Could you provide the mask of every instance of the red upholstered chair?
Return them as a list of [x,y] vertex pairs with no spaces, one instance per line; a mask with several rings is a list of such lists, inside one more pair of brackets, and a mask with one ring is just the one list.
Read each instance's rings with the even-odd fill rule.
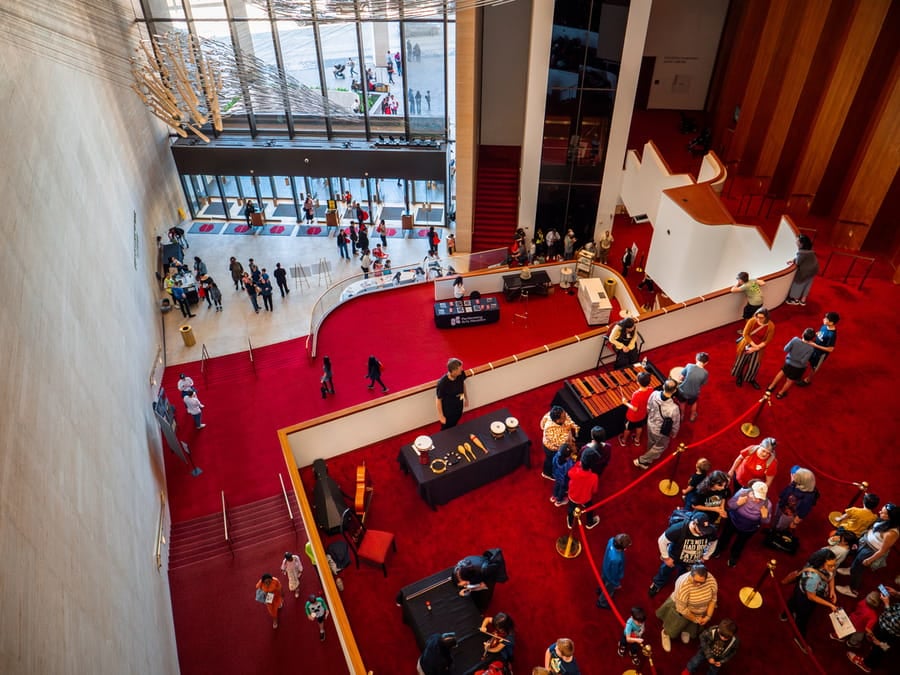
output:
[[393,533],[370,529],[365,526],[352,508],[348,508],[342,513],[341,526],[341,532],[353,554],[358,569],[360,558],[381,566],[385,577],[387,577],[386,559],[390,549],[397,551]]

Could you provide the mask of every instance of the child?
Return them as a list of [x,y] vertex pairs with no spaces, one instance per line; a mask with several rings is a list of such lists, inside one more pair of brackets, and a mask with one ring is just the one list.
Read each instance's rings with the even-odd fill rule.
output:
[[[608,540],[602,564],[601,578],[611,599],[615,592],[620,586],[624,576],[625,558],[624,550],[632,545],[632,539],[628,534],[620,533]],[[610,607],[600,587],[597,591],[599,597],[596,604],[598,608],[609,609]]]
[[858,537],[844,528],[840,526],[828,539],[828,547],[836,556],[835,560],[836,566],[842,565],[844,561],[851,551],[854,550],[858,542]]
[[695,471],[689,480],[688,486],[682,490],[682,495],[685,496],[696,489],[697,487],[706,477],[711,469],[711,464],[709,460],[705,458],[699,458],[695,466]]
[[687,663],[683,672],[690,674],[697,672],[703,664],[707,664],[707,673],[718,673],[721,667],[735,655],[741,643],[736,636],[737,627],[734,621],[726,618],[721,620],[718,626],[707,628],[700,634],[700,649]]
[[806,328],[800,338],[794,337],[784,346],[783,350],[786,354],[785,363],[775,377],[767,389],[768,392],[772,392],[781,380],[786,379],[780,391],[774,396],[778,399],[782,399],[787,395],[787,391],[793,384],[801,379],[815,350],[816,332],[811,328]]
[[583,456],[586,451],[591,451],[596,453],[591,465],[593,472],[600,476],[608,465],[611,458],[612,446],[606,442],[606,433],[604,428],[598,425],[591,428],[591,442],[583,446],[581,451]]
[[649,386],[652,377],[646,372],[640,372],[636,378],[639,388],[632,395],[630,401],[622,397],[622,403],[627,407],[625,429],[623,433],[618,439],[621,446],[626,446],[630,437],[634,434],[634,445],[639,446],[642,433],[647,421],[647,402],[652,392]]
[[816,349],[810,358],[809,363],[810,368],[804,378],[796,383],[802,387],[809,386],[814,375],[824,362],[830,353],[834,350],[836,343],[836,325],[840,319],[838,312],[827,312],[823,320],[823,323],[816,335],[814,347]]
[[872,630],[878,619],[878,611],[882,606],[881,595],[877,590],[869,593],[864,599],[860,600],[849,618],[857,631],[844,638],[840,638],[834,633],[829,634],[830,638],[837,641],[846,641],[847,647],[856,648],[861,646],[866,639],[871,640],[874,636]]
[[578,675],[580,671],[574,657],[574,644],[572,640],[568,638],[560,638],[548,647],[545,653],[545,668],[551,675]]
[[568,504],[569,500],[567,496],[568,488],[568,472],[578,459],[578,455],[574,441],[570,441],[561,445],[554,458],[553,465],[553,474],[555,482],[552,495],[550,500],[557,508]]
[[676,400],[690,409],[690,421],[695,422],[698,416],[697,404],[702,386],[706,384],[709,376],[706,369],[709,361],[709,355],[705,352],[699,352],[695,358],[695,363],[686,365],[680,374],[681,380],[676,391]]
[[312,594],[308,596],[308,600],[305,604],[305,611],[306,615],[309,620],[318,622],[320,641],[324,642],[325,636],[324,622],[330,615],[326,602],[322,597]]
[[848,508],[831,523],[837,526],[842,527],[847,531],[859,537],[877,521],[878,517],[878,507],[880,503],[880,499],[878,495],[871,493],[866,493],[863,498],[863,507],[852,507]]
[[641,647],[644,641],[642,636],[644,631],[646,615],[643,609],[639,607],[633,607],[631,610],[631,615],[626,623],[622,637],[620,639],[617,652],[620,657],[624,656],[627,647],[631,655],[631,660],[634,665],[640,665],[641,661],[640,657]]

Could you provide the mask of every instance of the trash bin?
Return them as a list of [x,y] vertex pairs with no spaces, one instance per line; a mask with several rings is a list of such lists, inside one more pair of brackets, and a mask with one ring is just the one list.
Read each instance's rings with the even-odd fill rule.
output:
[[617,283],[615,279],[609,278],[604,281],[604,288],[608,299],[611,299],[615,297],[616,287]]
[[185,346],[194,346],[196,343],[192,330],[192,329],[189,325],[185,325],[179,329]]
[[171,300],[167,298],[162,298],[160,304],[160,309],[162,313],[166,313],[171,311],[172,307]]

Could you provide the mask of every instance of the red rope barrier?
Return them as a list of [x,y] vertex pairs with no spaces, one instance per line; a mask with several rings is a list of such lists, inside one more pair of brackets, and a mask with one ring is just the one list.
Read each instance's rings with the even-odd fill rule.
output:
[[592,570],[604,596],[611,610],[621,626],[624,628],[626,622],[616,607],[602,580],[602,575],[596,566],[596,562],[587,544],[587,540],[585,534],[586,530],[583,524],[579,518],[578,523],[581,537],[582,545]]
[[[848,480],[834,476],[825,472],[811,464],[799,451],[797,451],[795,446],[788,444],[788,446],[798,458],[801,465],[806,468],[811,469],[816,476],[817,477],[821,476],[840,484],[858,486],[857,482]],[[776,413],[773,411],[773,417],[777,423]]]
[[792,629],[795,634],[795,638],[798,639],[806,651],[806,654],[813,663],[817,670],[823,675],[827,675],[826,671],[813,654],[812,650],[800,632],[796,624],[793,616],[781,592],[779,584],[773,584],[777,596],[783,613],[787,616],[788,621]]
[[747,415],[754,410],[754,409],[759,402],[756,403],[730,423],[723,426],[720,430],[709,436],[693,443],[689,447],[696,447],[712,440],[723,434]]

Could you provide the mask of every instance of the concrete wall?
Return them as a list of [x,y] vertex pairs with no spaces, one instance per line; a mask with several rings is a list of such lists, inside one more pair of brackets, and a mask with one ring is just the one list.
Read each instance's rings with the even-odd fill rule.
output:
[[[0,673],[27,673],[141,675],[179,672],[167,575],[156,570],[155,547],[164,473],[159,434],[151,412],[151,375],[161,338],[154,286],[155,236],[175,220],[181,198],[163,131],[155,126],[126,84],[128,48],[137,44],[111,34],[114,3],[103,6],[104,16],[71,16],[75,2],[58,7],[22,0],[0,31],[0,91],[4,91],[0,129],[3,207],[0,255],[0,345],[0,408],[0,607]],[[88,26],[97,32],[77,40],[65,34]],[[6,39],[13,29],[20,39]]]

